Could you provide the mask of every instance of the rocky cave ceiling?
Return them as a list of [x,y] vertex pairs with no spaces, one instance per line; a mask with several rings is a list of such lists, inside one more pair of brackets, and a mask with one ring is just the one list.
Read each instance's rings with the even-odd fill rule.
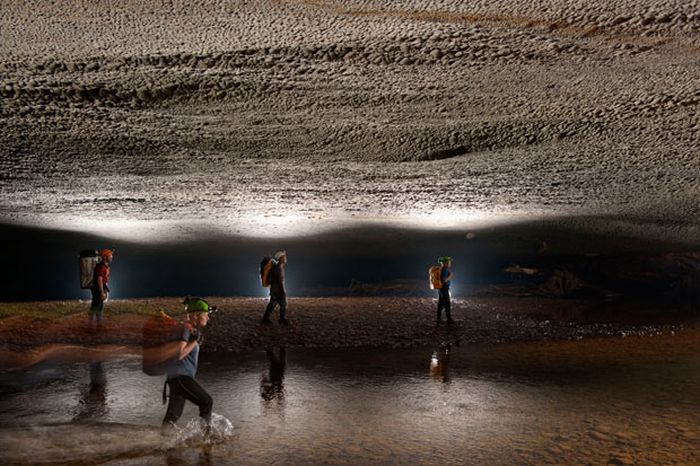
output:
[[265,1],[25,2],[1,0],[0,15],[0,221],[7,223],[83,230],[134,239],[186,237],[205,228],[231,235],[277,236],[311,234],[342,227],[377,223],[422,228],[477,228],[487,225],[542,219],[602,233],[635,235],[698,244],[700,157],[700,10],[697,2],[643,0],[611,3],[597,0],[485,1]]

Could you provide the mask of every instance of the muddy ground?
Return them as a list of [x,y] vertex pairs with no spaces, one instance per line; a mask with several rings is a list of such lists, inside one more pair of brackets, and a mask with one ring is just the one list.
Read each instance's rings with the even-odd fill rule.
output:
[[[455,300],[453,308],[454,325],[435,324],[435,301],[429,298],[348,298],[291,298],[289,304],[290,327],[279,325],[273,314],[273,325],[261,325],[260,320],[266,301],[262,298],[211,298],[210,302],[219,306],[220,310],[213,314],[205,331],[203,349],[207,351],[240,351],[281,345],[303,347],[413,347],[439,344],[443,342],[462,343],[496,343],[516,341],[576,340],[592,337],[652,336],[697,327],[698,317],[668,309],[631,307],[622,303],[556,299],[491,297]],[[87,303],[65,302],[22,303],[12,305],[12,314],[0,319],[0,343],[3,349],[13,351],[53,344],[100,345],[126,345],[138,349],[141,343],[142,327],[147,318],[161,310],[170,311],[174,317],[182,318],[180,299],[174,298],[141,300],[121,300],[107,303],[104,329],[98,333],[89,333],[87,326]]]

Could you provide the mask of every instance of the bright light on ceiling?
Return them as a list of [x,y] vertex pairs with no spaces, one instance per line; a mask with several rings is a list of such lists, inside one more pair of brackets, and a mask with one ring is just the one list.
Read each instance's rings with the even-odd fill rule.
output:
[[366,227],[392,227],[428,230],[469,230],[495,226],[522,220],[524,215],[486,213],[445,208],[428,212],[417,211],[406,214],[380,217],[359,215],[355,213],[337,212],[311,213],[285,206],[263,212],[252,210],[237,216],[195,218],[187,217],[177,220],[151,220],[127,218],[77,216],[65,214],[43,214],[17,220],[15,224],[44,227],[92,234],[115,240],[143,243],[157,243],[186,241],[205,236],[232,236],[269,239],[311,236],[349,228]]

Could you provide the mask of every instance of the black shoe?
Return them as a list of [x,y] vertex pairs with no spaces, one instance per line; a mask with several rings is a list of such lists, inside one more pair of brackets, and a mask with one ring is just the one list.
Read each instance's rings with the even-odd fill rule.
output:
[[456,322],[452,319],[448,319],[447,322],[448,325],[454,325]]
[[272,322],[268,319],[264,318],[261,320],[261,324],[264,325],[270,325],[271,323]]
[[438,325],[442,324],[443,320],[442,322],[442,319],[437,319],[436,321],[436,325]]
[[291,323],[286,319],[281,319],[277,322],[281,325],[283,325],[287,326]]

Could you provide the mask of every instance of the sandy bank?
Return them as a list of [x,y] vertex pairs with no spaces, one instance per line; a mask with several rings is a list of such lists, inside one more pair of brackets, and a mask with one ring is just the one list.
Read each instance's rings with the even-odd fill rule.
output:
[[[458,340],[462,343],[497,343],[513,341],[572,340],[601,336],[653,335],[678,331],[697,324],[697,317],[692,319],[674,312],[584,301],[528,298],[493,297],[456,300],[453,306],[453,315],[457,322],[454,326],[435,325],[435,302],[429,298],[291,298],[289,306],[290,326],[260,325],[260,318],[266,302],[264,298],[210,298],[221,310],[214,314],[206,331],[203,347],[208,351],[240,351],[278,345],[306,347],[413,347]],[[181,319],[179,297],[138,300],[121,300],[108,303],[105,328],[101,334],[90,334],[86,328],[87,304],[59,302],[4,304],[6,317],[0,320],[0,344],[6,351],[54,343],[89,344],[118,344],[139,347],[141,342],[141,328],[146,318],[162,308]]]

